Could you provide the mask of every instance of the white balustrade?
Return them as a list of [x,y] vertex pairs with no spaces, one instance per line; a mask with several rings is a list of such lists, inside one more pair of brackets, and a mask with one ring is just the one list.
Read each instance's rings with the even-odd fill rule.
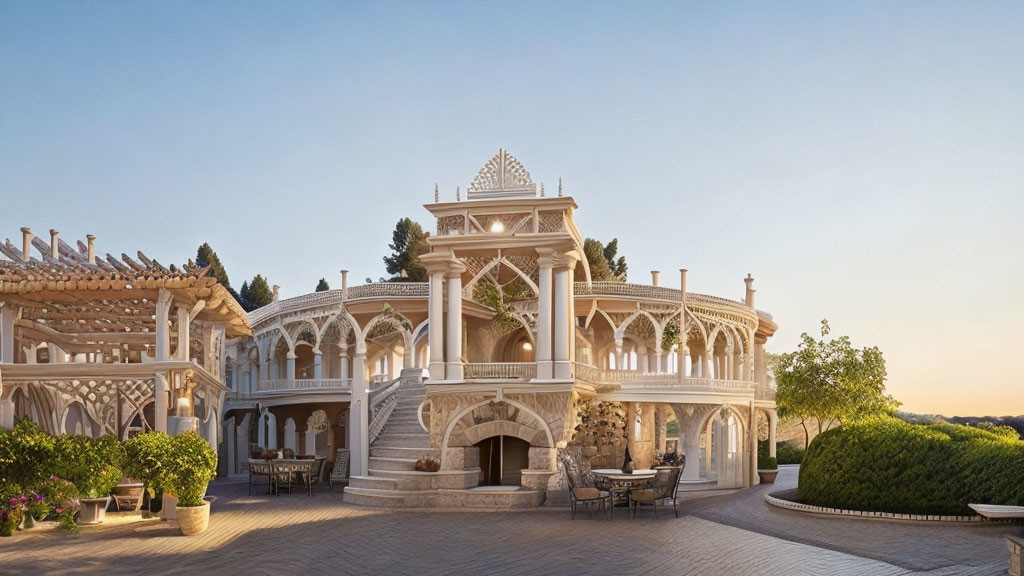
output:
[[519,363],[470,363],[464,364],[464,379],[499,379],[528,380],[536,377],[536,364],[532,362],[523,362]]
[[351,387],[351,379],[323,379],[319,380],[311,379],[276,379],[272,380],[261,381],[257,383],[257,391],[263,392],[268,391],[296,390],[313,389],[326,389],[349,390]]

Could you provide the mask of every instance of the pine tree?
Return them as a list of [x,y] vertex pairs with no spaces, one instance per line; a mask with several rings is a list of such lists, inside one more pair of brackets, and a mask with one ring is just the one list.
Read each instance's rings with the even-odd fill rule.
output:
[[325,278],[321,278],[316,286],[315,291],[316,292],[328,291],[330,288]]
[[199,268],[204,268],[210,264],[211,270],[210,275],[216,278],[218,282],[228,290],[233,293],[227,272],[216,253],[208,243],[204,243],[197,249],[196,264]]
[[424,232],[421,226],[409,218],[402,218],[397,222],[393,235],[393,242],[388,246],[392,251],[391,255],[384,257],[387,272],[394,276],[389,281],[400,281],[423,282],[427,281],[427,274],[425,268],[419,263],[419,256],[429,251],[429,247],[426,241],[429,234]]
[[243,303],[248,311],[256,309],[271,303],[273,299],[273,294],[267,280],[258,273],[247,286],[243,285],[243,289],[248,289]]

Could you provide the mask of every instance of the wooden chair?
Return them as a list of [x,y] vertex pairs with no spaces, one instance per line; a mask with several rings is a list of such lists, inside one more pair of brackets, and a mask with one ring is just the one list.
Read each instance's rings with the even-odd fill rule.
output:
[[333,491],[333,487],[336,483],[344,487],[348,485],[349,481],[349,473],[350,453],[350,449],[338,449],[336,453],[336,459],[332,470],[329,477],[329,489]]
[[678,519],[678,511],[676,507],[676,497],[682,467],[660,467],[651,483],[646,487],[630,491],[629,498],[630,505],[633,509],[633,518],[635,518],[637,511],[641,505],[650,505],[654,507],[655,518],[657,518],[657,501],[672,499],[672,509]]

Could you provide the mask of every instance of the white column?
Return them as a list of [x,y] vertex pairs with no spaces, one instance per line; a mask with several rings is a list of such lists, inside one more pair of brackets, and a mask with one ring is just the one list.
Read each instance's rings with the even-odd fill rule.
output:
[[10,303],[4,303],[0,309],[0,362],[11,364],[15,363],[15,348],[14,343],[15,321],[18,311],[17,307]]
[[726,353],[724,360],[725,368],[723,372],[724,379],[731,380],[735,379],[733,374],[734,364],[734,356],[730,348]]
[[560,267],[554,270],[554,298],[553,315],[554,335],[553,339],[554,379],[566,379],[571,378],[571,372],[569,352],[569,316],[570,312],[569,305],[568,267]]
[[640,348],[637,352],[637,357],[638,361],[637,370],[642,373],[649,372],[648,356],[647,352],[645,348]]
[[662,373],[666,371],[663,365],[663,354],[660,341],[659,343],[658,341],[654,359],[655,372]]
[[394,352],[390,349],[385,352],[385,373],[388,380],[394,379]]
[[701,372],[703,378],[714,378],[714,375],[712,371],[713,354],[713,350],[705,349],[701,356]]
[[463,380],[462,347],[462,284],[460,272],[450,272],[447,279],[448,291],[447,340],[447,359],[445,373],[445,380]]
[[431,380],[443,380],[445,376],[444,353],[444,344],[443,293],[443,284],[444,272],[440,270],[430,271],[429,284],[429,306],[428,335],[429,361],[428,368]]
[[[160,289],[156,307],[156,346],[155,357],[157,361],[164,361],[169,359],[170,353],[169,330],[169,315],[172,298],[171,294],[164,289]],[[166,373],[157,373],[155,377],[154,421],[154,430],[167,432],[168,388]]]
[[187,308],[179,306],[177,309],[177,324],[178,344],[176,354],[177,359],[186,361],[190,360],[190,328],[189,311]]
[[538,260],[538,287],[539,291],[538,300],[538,322],[536,358],[538,379],[549,379],[553,378],[552,347],[552,261],[550,256],[540,256]]
[[305,433],[305,440],[303,450],[303,455],[315,455],[316,449],[316,432],[312,430],[307,430]]
[[680,385],[685,385],[686,373],[686,351],[688,332],[686,321],[686,303],[687,281],[687,269],[680,269],[680,291],[681,295],[679,313],[679,342],[677,346],[676,360],[677,380]]
[[349,413],[349,433],[351,466],[350,471],[350,476],[366,475],[368,471],[368,457],[369,452],[368,437],[368,394],[365,376],[365,351],[357,349],[353,357],[353,373],[352,396]]
[[614,353],[615,363],[615,370],[624,370],[624,358],[622,340],[616,340],[615,343]]
[[318,350],[314,352],[313,365],[313,378],[316,380],[322,380],[323,376],[322,357],[322,353]]
[[290,381],[295,381],[296,365],[296,361],[297,355],[293,352],[289,351],[287,354],[286,367],[286,378]]
[[346,381],[349,377],[348,346],[342,346],[339,356],[340,368],[340,377],[342,381]]
[[777,424],[778,418],[776,410],[771,410],[769,413],[769,457],[776,457],[777,429]]
[[750,454],[747,469],[749,470],[744,483],[745,486],[752,486],[759,483],[759,476],[757,473],[758,449],[757,418],[757,414],[755,406],[755,401],[751,399],[749,407],[749,417],[747,431],[749,439]]

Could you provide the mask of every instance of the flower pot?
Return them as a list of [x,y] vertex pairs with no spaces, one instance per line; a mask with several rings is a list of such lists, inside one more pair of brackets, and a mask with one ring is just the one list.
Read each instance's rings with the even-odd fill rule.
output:
[[176,506],[176,511],[177,523],[183,535],[188,536],[198,534],[206,530],[209,524],[210,508],[210,503],[205,500],[201,506],[187,507]]
[[177,497],[164,491],[160,512],[160,518],[163,520],[176,520],[177,501]]
[[104,522],[106,509],[109,504],[110,498],[106,497],[103,498],[83,498],[79,500],[80,504],[80,512],[78,522],[80,524],[96,524]]
[[778,471],[777,469],[771,470],[760,470],[759,468],[758,472],[759,478],[761,483],[768,484],[774,484]]

